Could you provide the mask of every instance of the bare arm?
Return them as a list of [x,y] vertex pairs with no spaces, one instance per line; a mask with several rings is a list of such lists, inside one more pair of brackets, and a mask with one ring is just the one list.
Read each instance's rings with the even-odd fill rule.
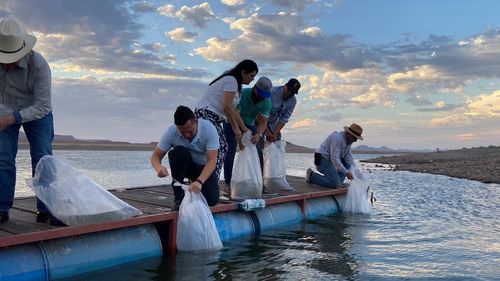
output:
[[156,172],[158,177],[163,178],[163,177],[167,177],[169,174],[167,168],[161,164],[162,159],[163,159],[166,154],[166,152],[156,147],[151,156],[151,160],[150,161],[152,166]]
[[238,123],[239,113],[234,109],[233,102],[234,97],[236,93],[234,92],[224,92],[223,108],[228,121],[231,125],[232,128],[235,135],[238,140],[241,140],[242,134],[242,132]]
[[267,134],[267,139],[269,142],[273,142],[276,141],[280,132],[285,125],[285,123],[279,122],[278,123],[275,129],[273,133],[272,133],[268,130],[270,134],[268,136]]
[[[214,171],[216,167],[217,155],[217,150],[207,150],[206,154],[207,162],[198,178],[197,179],[204,183],[211,175]],[[190,186],[190,190],[196,192],[200,192],[202,188],[202,184],[198,181],[194,181]]]
[[267,122],[268,118],[263,116],[264,115],[259,114],[257,118],[258,125],[256,129],[256,132],[253,136],[251,140],[251,141],[253,144],[257,144],[260,139],[261,135],[267,130]]
[[14,114],[7,114],[7,115],[0,117],[0,132],[7,128],[9,126],[15,123],[16,122]]

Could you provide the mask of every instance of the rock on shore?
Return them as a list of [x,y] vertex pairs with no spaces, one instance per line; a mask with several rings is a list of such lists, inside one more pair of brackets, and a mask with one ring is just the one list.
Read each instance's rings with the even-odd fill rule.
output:
[[484,147],[466,149],[443,151],[439,151],[427,153],[416,153],[393,156],[381,157],[364,160],[360,162],[390,164],[395,164],[395,170],[402,170],[416,172],[445,175],[460,178],[480,181],[486,183],[495,183],[500,184],[500,147],[492,146]]

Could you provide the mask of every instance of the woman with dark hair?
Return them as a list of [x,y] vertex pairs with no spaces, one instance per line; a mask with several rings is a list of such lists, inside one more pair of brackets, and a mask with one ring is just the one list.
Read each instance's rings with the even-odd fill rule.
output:
[[218,177],[220,174],[228,148],[223,128],[224,122],[228,122],[231,126],[238,141],[240,144],[243,133],[248,130],[244,125],[236,108],[239,102],[241,90],[243,84],[247,85],[254,80],[254,78],[258,72],[257,64],[251,60],[243,60],[233,68],[225,72],[210,83],[204,95],[199,102],[195,111],[196,116],[210,121],[216,127],[219,137],[220,146],[218,150],[216,172]]

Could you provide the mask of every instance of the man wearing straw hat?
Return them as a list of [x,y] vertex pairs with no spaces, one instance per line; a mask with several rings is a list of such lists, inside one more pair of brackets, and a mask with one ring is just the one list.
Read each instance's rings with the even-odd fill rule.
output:
[[349,126],[350,127],[344,126],[344,131],[338,132],[334,132],[327,137],[316,151],[314,157],[314,163],[316,167],[322,174],[314,172],[311,168],[307,168],[305,181],[308,183],[331,188],[337,188],[342,187],[343,182],[346,177],[352,181],[353,176],[349,169],[355,166],[351,151],[351,145],[358,140],[363,140],[362,133],[362,128],[358,124],[354,123]]
[[[27,34],[15,19],[1,19],[0,24],[0,223],[8,222],[9,218],[9,211],[13,204],[16,179],[15,159],[18,149],[18,139],[20,127],[22,126],[30,145],[31,162],[33,175],[38,161],[45,155],[52,155],[52,144],[54,133],[51,99],[51,73],[49,65],[40,54],[32,50],[37,40],[34,36]],[[56,225],[64,225],[58,220],[52,216],[45,205],[37,198],[37,216],[36,221]]]

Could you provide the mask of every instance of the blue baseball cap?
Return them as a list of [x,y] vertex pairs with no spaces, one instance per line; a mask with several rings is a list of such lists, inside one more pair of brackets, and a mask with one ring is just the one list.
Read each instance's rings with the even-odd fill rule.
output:
[[260,77],[257,81],[254,87],[255,87],[257,93],[263,98],[270,98],[271,94],[270,89],[271,91],[272,85],[272,84],[271,80],[266,77]]

